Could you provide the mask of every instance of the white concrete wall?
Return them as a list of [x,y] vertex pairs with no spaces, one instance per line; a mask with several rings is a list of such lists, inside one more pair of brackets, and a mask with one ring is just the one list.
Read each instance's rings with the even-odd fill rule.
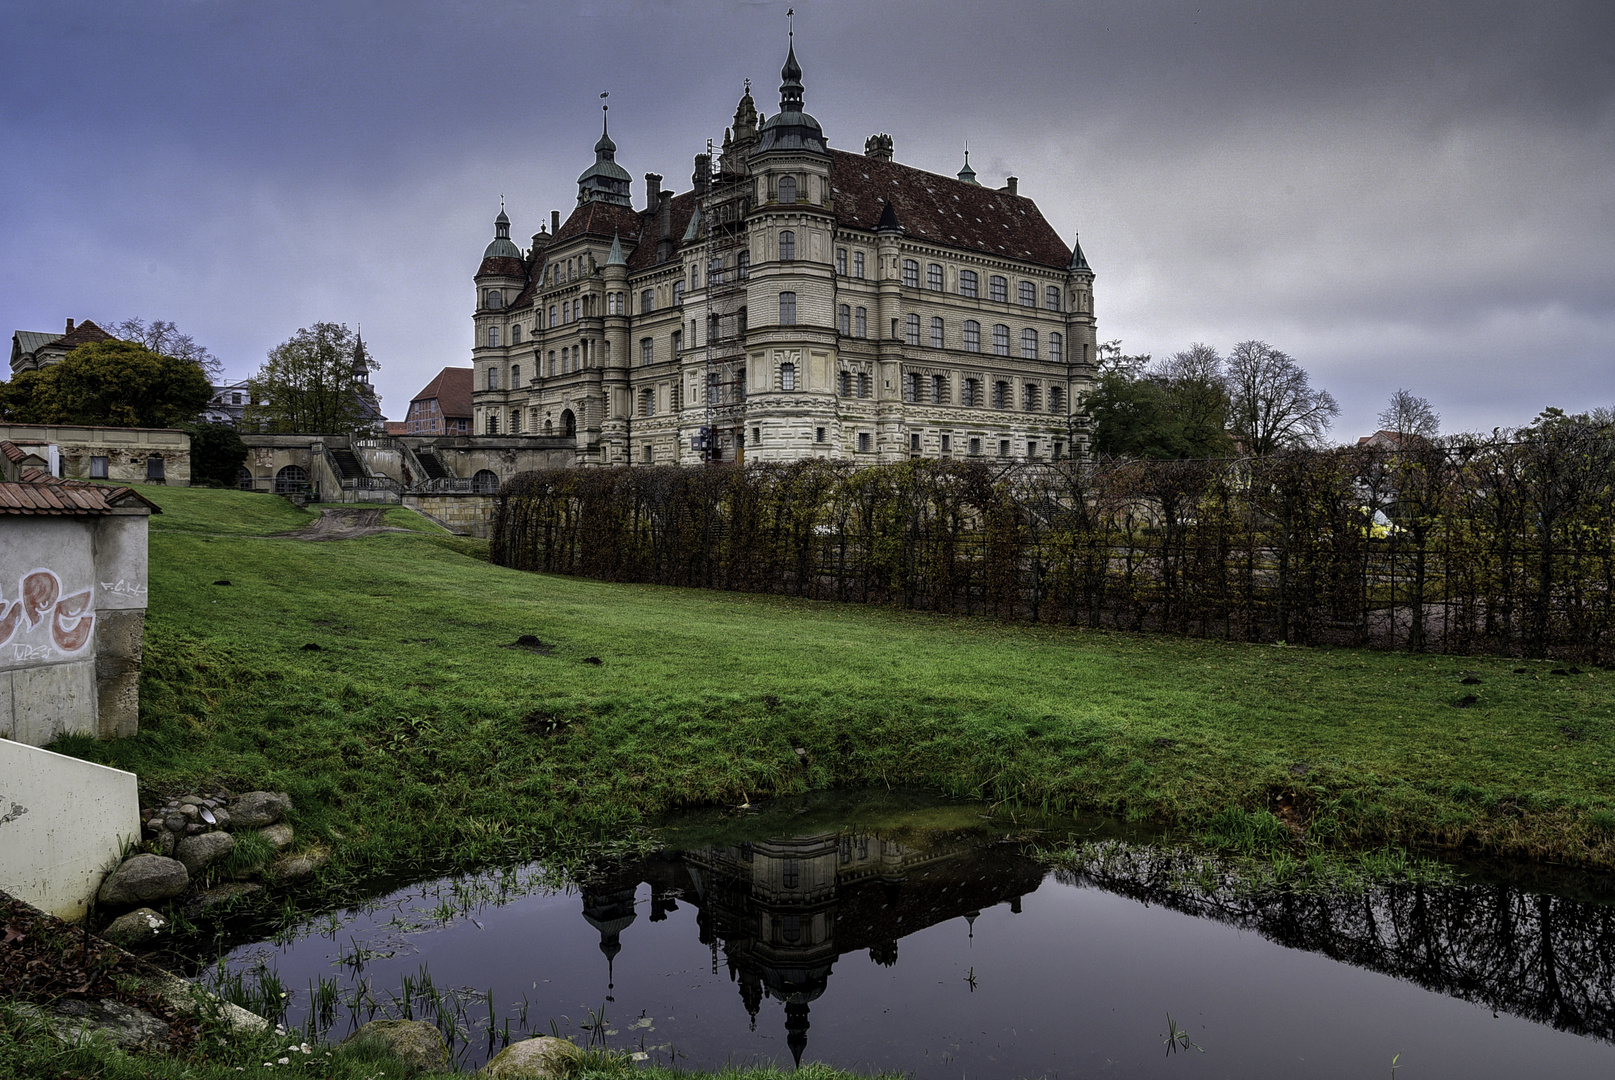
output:
[[117,863],[125,844],[139,839],[140,825],[136,775],[7,740],[0,740],[0,888],[37,908],[64,919],[80,919],[105,876]]
[[95,517],[42,516],[6,518],[0,550],[0,734],[37,747],[66,732],[98,734],[94,629],[99,588],[93,536],[98,521]]

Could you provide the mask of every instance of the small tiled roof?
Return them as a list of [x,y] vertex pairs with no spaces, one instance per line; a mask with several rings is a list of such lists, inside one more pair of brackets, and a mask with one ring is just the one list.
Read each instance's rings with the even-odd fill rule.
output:
[[637,241],[642,227],[643,213],[628,206],[593,200],[576,208],[555,234],[555,241],[559,242],[579,236],[594,236],[605,238],[619,235],[626,241]]
[[492,276],[503,276],[523,278],[527,275],[524,261],[520,258],[505,256],[490,256],[483,258],[475,277]]
[[81,345],[108,340],[113,340],[113,336],[103,330],[91,320],[85,320],[76,326],[72,332],[61,337],[55,344],[69,351]]
[[0,452],[10,461],[15,464],[19,464],[31,457],[40,458],[36,453],[32,455],[23,447],[48,446],[47,443],[25,440],[21,441],[5,440],[0,440]]
[[1063,270],[1069,265],[1072,253],[1045,219],[1032,200],[899,164],[831,149],[831,181],[838,224],[874,232],[888,203],[910,239],[1031,262]]
[[412,398],[412,402],[433,399],[438,401],[440,413],[447,419],[468,418],[473,417],[472,398],[474,372],[473,368],[445,367],[426,387]]
[[143,505],[149,513],[161,513],[159,507],[129,487],[111,487],[53,477],[37,469],[29,469],[21,482],[0,482],[0,514],[66,516],[106,515],[123,506]]

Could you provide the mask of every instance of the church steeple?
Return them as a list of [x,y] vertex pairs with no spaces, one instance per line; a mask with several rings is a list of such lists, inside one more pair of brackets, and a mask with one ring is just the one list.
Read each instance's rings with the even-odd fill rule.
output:
[[602,103],[602,134],[594,147],[596,162],[578,178],[578,205],[596,201],[631,207],[631,177],[624,168],[615,162],[616,145],[609,135],[607,116],[609,105]]
[[827,153],[823,132],[817,120],[803,110],[803,94],[802,69],[795,56],[793,27],[786,60],[781,72],[780,111],[761,125],[758,154],[773,150],[803,150],[823,154]]
[[501,209],[495,220],[495,239],[485,248],[484,259],[499,257],[504,257],[520,259],[523,254],[510,238],[510,220],[507,215],[501,198]]

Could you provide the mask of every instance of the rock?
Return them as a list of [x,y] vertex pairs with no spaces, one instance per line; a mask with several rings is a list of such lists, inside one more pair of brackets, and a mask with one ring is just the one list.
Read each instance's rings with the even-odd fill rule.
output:
[[200,813],[199,808],[195,803],[187,801],[181,804],[178,809],[178,813],[184,815],[188,821],[194,823],[200,821]]
[[437,1027],[430,1022],[414,1020],[371,1020],[344,1041],[342,1045],[371,1046],[384,1050],[414,1071],[437,1071],[446,1069],[450,1059],[448,1047]]
[[271,876],[284,880],[292,880],[308,876],[329,862],[329,856],[322,852],[310,852],[297,855],[283,856],[270,865],[268,872]]
[[149,907],[142,907],[118,917],[102,931],[100,936],[119,945],[128,946],[139,945],[154,938],[169,927],[169,920]]
[[259,829],[258,833],[278,852],[289,846],[293,839],[293,830],[291,825],[282,822]]
[[175,856],[193,877],[198,875],[210,864],[226,855],[234,848],[234,838],[227,832],[207,832],[186,837],[178,842],[175,849]]
[[127,860],[115,869],[102,885],[98,895],[100,902],[112,905],[131,905],[171,898],[184,892],[189,887],[189,874],[184,864],[171,858],[153,854],[138,854]]
[[183,815],[176,811],[167,814],[164,820],[164,828],[169,831],[175,833],[180,833],[184,831],[186,826],[189,822]]
[[51,1024],[57,1038],[71,1046],[83,1045],[87,1035],[100,1035],[126,1051],[139,1048],[155,1051],[169,1050],[167,1040],[170,1030],[167,1024],[145,1012],[111,999],[94,1000],[68,998],[56,1001],[40,1010],[40,1016]]
[[154,817],[146,822],[146,828],[153,833],[160,831],[164,828],[164,820],[160,817]]
[[263,885],[248,883],[229,883],[198,892],[186,905],[186,912],[193,914],[208,910],[263,891]]
[[155,839],[156,853],[171,858],[177,843],[177,835],[164,829]]
[[280,818],[283,813],[291,808],[291,799],[284,793],[257,791],[245,793],[235,800],[228,809],[234,826],[239,829],[260,827],[272,824]]
[[191,823],[186,826],[185,831],[187,835],[195,835],[200,834],[206,827],[199,823]]
[[227,810],[221,806],[214,808],[213,813],[216,822],[219,828],[229,830],[232,826],[232,820],[230,815]]
[[495,1080],[545,1080],[570,1076],[583,1053],[576,1045],[566,1040],[550,1036],[542,1036],[513,1043],[488,1062],[480,1074]]

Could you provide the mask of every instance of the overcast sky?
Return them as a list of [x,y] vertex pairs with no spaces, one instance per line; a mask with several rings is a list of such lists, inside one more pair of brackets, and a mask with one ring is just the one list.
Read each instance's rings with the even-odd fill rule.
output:
[[[1578,410],[1615,401],[1615,3],[1453,3],[1051,1],[959,3],[794,0],[807,103],[833,146],[858,151],[869,133],[892,133],[899,162],[952,175],[966,140],[983,184],[1013,174],[1067,241],[1077,232],[1095,273],[1100,336],[1160,357],[1200,340],[1219,347],[1258,337],[1293,355],[1343,407],[1333,436],[1354,441],[1399,386],[1430,399],[1451,432],[1522,424],[1548,404]],[[222,358],[231,377],[250,376],[273,346],[317,319],[363,325],[390,418],[443,366],[469,364],[474,273],[503,193],[518,239],[572,206],[599,127],[599,92],[608,90],[618,159],[636,179],[653,170],[686,191],[695,154],[721,137],[747,76],[764,111],[775,112],[788,4],[752,0],[574,0],[570,2],[126,0],[0,0],[0,317],[10,329],[61,330],[65,320],[172,319]]]

